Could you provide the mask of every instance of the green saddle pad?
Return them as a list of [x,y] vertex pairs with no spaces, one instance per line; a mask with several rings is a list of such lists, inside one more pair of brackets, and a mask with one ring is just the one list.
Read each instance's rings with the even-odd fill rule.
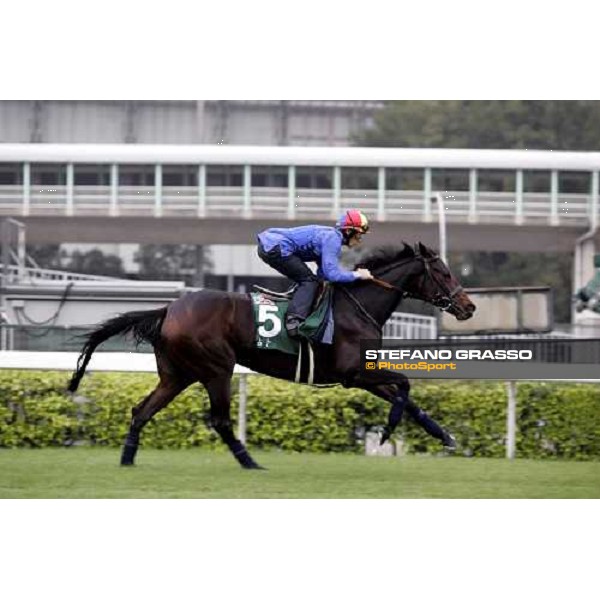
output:
[[[278,300],[261,293],[251,293],[255,326],[255,346],[264,349],[276,350],[295,355],[299,354],[299,341],[289,337],[285,328],[285,315],[289,304],[289,300]],[[327,290],[326,296],[300,327],[299,332],[301,336],[308,339],[312,342],[318,340],[325,324],[330,306],[329,295],[331,290]]]

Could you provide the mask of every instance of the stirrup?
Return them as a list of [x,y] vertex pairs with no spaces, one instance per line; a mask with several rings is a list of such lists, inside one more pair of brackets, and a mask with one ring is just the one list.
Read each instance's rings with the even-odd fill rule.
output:
[[287,300],[291,299],[298,286],[299,285],[295,285],[283,292],[276,292],[255,284],[252,285],[253,289],[270,296],[277,298],[283,299],[287,299]]

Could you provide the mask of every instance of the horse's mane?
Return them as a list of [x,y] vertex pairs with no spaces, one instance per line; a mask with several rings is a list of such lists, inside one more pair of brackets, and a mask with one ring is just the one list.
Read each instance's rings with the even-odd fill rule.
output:
[[415,255],[413,247],[403,241],[403,246],[395,246],[389,245],[377,247],[369,251],[357,260],[355,266],[372,270]]

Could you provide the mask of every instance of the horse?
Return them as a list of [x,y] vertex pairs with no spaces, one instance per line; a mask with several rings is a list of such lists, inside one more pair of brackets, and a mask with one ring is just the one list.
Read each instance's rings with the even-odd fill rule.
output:
[[[132,409],[132,417],[121,455],[121,466],[134,465],[142,430],[154,415],[167,406],[176,396],[193,383],[199,382],[206,388],[210,401],[210,422],[242,468],[261,469],[234,433],[230,416],[231,382],[236,363],[263,374],[291,381],[295,379],[297,358],[290,354],[255,347],[255,326],[250,295],[205,289],[188,293],[162,308],[128,312],[105,321],[85,336],[85,341],[68,387],[69,392],[76,391],[96,347],[114,335],[131,333],[138,344],[144,340],[153,346],[159,379],[157,387]],[[455,445],[453,437],[409,398],[410,382],[401,372],[383,370],[369,371],[361,368],[360,339],[381,339],[383,326],[403,297],[418,298],[452,314],[458,321],[472,317],[475,306],[447,266],[434,251],[419,242],[413,246],[404,243],[401,247],[377,248],[361,260],[360,266],[370,270],[375,279],[334,285],[333,298],[334,335],[332,344],[314,344],[314,384],[340,384],[346,388],[361,388],[392,404],[380,443],[390,437],[405,411],[426,431],[450,448]]]

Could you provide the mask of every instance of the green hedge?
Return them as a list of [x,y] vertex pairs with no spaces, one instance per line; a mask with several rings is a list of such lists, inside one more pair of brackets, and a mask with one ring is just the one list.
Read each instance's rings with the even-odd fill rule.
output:
[[[74,399],[64,392],[68,379],[65,373],[25,371],[2,371],[0,375],[0,447],[34,447],[59,446],[79,443],[120,446],[125,437],[133,406],[155,387],[156,375],[96,373],[86,375]],[[315,389],[265,377],[249,377],[248,382],[248,440],[251,447],[318,452],[363,452],[364,432],[386,422],[388,404],[362,391],[336,388]],[[600,387],[596,385],[521,383],[518,388],[518,418],[517,453],[519,457],[552,457],[586,459],[600,459]],[[506,389],[503,383],[448,382],[438,383],[415,382],[412,391],[412,398],[458,438],[461,452],[467,455],[494,457],[505,456],[504,439],[506,427]],[[224,449],[217,435],[206,426],[209,404],[206,392],[198,384],[187,390],[148,424],[142,435],[142,445],[159,448],[206,447]],[[409,452],[435,453],[440,450],[439,444],[408,419],[398,430]],[[234,394],[232,409],[234,420],[237,414],[237,398]]]

